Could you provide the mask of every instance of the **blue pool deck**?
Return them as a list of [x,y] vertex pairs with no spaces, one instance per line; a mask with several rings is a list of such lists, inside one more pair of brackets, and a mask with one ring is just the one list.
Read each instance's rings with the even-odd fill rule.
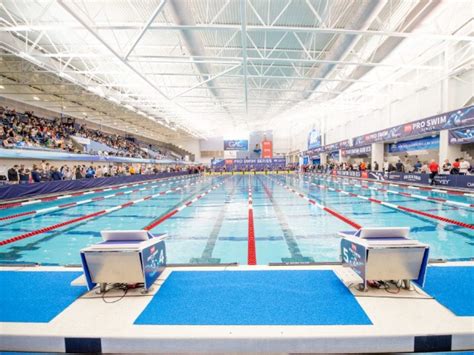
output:
[[208,353],[251,352],[296,353],[407,352],[464,351],[474,350],[474,324],[472,284],[474,261],[434,264],[430,266],[425,291],[418,288],[414,291],[403,290],[395,294],[382,290],[357,291],[354,287],[359,281],[353,271],[340,265],[258,266],[231,266],[169,267],[159,278],[149,294],[141,294],[139,289],[131,290],[122,298],[123,290],[113,290],[103,296],[85,290],[79,268],[55,266],[21,267],[0,267],[0,300],[4,307],[0,314],[0,351],[48,352],[165,353],[193,352]]

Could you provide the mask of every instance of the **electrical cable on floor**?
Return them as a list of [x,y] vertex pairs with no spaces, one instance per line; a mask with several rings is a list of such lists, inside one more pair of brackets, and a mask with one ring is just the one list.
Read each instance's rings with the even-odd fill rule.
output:
[[[428,300],[432,300],[436,298],[428,296],[421,293],[415,288],[406,291],[414,292],[425,297],[395,296],[397,297],[392,296],[372,295],[368,295],[352,294],[356,297],[365,298],[380,298],[403,299],[411,299]],[[389,283],[382,281],[376,281],[369,287],[376,289],[385,289],[386,292],[396,295],[400,293],[401,287],[396,286],[397,290],[396,292],[388,291],[390,288]],[[358,288],[352,282],[346,286],[348,289],[352,289],[361,292],[363,292]]]

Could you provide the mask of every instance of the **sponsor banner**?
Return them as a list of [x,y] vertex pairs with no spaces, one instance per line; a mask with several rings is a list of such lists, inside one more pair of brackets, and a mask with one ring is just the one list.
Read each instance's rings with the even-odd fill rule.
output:
[[437,175],[435,178],[436,184],[441,186],[448,187],[454,187],[470,189],[474,190],[474,176],[470,175]]
[[333,151],[329,153],[329,158],[333,160],[337,160],[338,162],[339,158],[339,150],[335,150],[337,151]]
[[439,149],[439,140],[440,142],[439,135],[435,137],[426,137],[419,139],[394,143],[388,145],[388,153],[394,153],[412,151],[422,150]]
[[224,140],[224,150],[233,150],[244,151],[248,151],[248,140]]
[[211,163],[213,168],[217,170],[221,170],[225,168],[227,171],[232,170],[251,170],[253,169],[258,170],[273,169],[271,170],[281,169],[285,168],[286,164],[286,158],[261,158],[259,159],[216,159]]
[[70,192],[74,191],[104,187],[107,187],[113,185],[125,184],[175,176],[183,175],[187,175],[187,172],[176,172],[172,173],[163,173],[148,175],[139,175],[123,176],[96,178],[91,179],[69,180],[47,181],[46,182],[27,184],[19,184],[5,185],[0,187],[0,200],[16,198],[24,198],[41,195],[64,192],[66,191]]
[[353,148],[343,149],[342,148],[341,153],[343,157],[348,156],[366,155],[370,154],[372,150],[372,146],[370,145],[366,145],[368,146],[362,146]]
[[266,140],[262,142],[262,158],[272,158],[273,154],[272,145],[272,141],[271,141]]
[[[415,173],[402,173],[394,172],[390,173],[372,172],[349,171],[339,170],[333,170],[332,175],[344,177],[371,178],[371,179],[400,182],[421,184],[428,185],[430,184],[429,178],[429,174]],[[450,187],[470,189],[474,189],[474,175],[444,175],[440,174],[435,177],[436,183],[437,185],[445,187]]]
[[473,125],[474,121],[474,106],[470,106],[468,107],[419,120],[378,131],[368,134],[360,136],[354,138],[354,144],[355,146],[395,139],[419,135],[425,133]]
[[471,127],[467,127],[460,129],[450,130],[449,133],[449,143],[452,144],[463,144],[474,143],[474,126],[469,126]]
[[322,144],[321,139],[321,135],[319,131],[315,129],[312,129],[309,134],[308,137],[308,149],[310,150],[312,149],[321,147]]

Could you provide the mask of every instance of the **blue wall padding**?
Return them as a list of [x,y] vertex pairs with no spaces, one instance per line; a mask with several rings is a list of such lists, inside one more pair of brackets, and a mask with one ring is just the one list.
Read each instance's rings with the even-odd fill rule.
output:
[[371,322],[354,297],[332,271],[320,270],[283,270],[279,271],[214,271],[172,272],[155,296],[135,322],[135,324],[178,325],[370,325]]
[[428,267],[425,285],[423,289],[440,303],[458,316],[474,316],[474,267],[466,266],[444,267]]
[[53,272],[31,271],[0,271],[0,322],[49,322],[65,309],[87,290],[86,287],[69,285],[72,281],[82,274],[81,272]]

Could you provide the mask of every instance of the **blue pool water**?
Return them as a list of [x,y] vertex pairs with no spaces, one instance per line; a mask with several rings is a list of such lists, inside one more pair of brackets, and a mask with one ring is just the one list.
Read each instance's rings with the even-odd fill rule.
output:
[[[180,180],[151,183],[121,190],[126,191],[152,186],[153,188],[34,216],[29,216],[0,222],[0,240],[6,239],[108,208],[176,187],[181,186],[182,190],[170,193],[88,220],[25,239],[0,247],[0,263],[37,263],[49,265],[80,264],[79,249],[100,241],[100,231],[106,229],[140,229],[212,186],[222,183],[219,187],[156,227],[151,232],[170,234],[167,243],[169,263],[247,263],[248,245],[248,188],[252,188],[257,264],[287,262],[322,262],[339,261],[339,231],[352,229],[347,224],[280,186],[277,182],[291,186],[363,226],[410,226],[412,237],[431,245],[431,258],[462,260],[474,258],[474,230],[442,223],[436,220],[404,212],[332,191],[315,187],[310,182],[338,188],[351,192],[470,224],[474,223],[473,209],[461,208],[388,193],[364,189],[316,177],[297,177],[289,175],[262,175],[248,176],[187,177]],[[116,193],[118,191],[110,191],[10,209],[0,210],[0,217]],[[473,203],[473,197],[447,195],[425,191],[416,191],[417,194],[446,198],[460,202]],[[414,192],[403,188],[397,188],[401,191]]]

